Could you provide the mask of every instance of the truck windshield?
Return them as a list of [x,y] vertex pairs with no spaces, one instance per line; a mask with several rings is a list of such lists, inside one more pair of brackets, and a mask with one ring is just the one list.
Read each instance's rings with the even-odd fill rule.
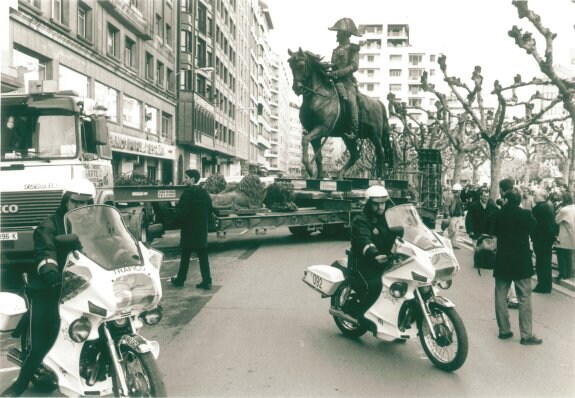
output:
[[66,112],[36,112],[29,110],[25,113],[17,114],[6,113],[7,109],[2,109],[3,123],[1,131],[1,161],[9,161],[16,160],[21,161],[41,159],[45,160],[76,157],[78,151],[76,128],[76,118],[74,114]]

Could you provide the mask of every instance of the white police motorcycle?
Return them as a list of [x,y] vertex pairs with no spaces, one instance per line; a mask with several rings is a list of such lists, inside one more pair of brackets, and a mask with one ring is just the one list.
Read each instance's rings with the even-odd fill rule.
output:
[[[66,234],[55,237],[57,248],[68,254],[63,270],[61,293],[59,304],[60,322],[59,334],[53,346],[34,376],[32,382],[38,388],[49,391],[58,388],[64,396],[113,395],[123,397],[152,397],[166,396],[165,384],[156,362],[159,352],[159,343],[148,340],[138,333],[144,323],[151,325],[159,322],[162,315],[160,303],[162,295],[159,273],[164,254],[136,241],[128,231],[118,210],[108,205],[90,205],[75,209],[67,213],[64,218]],[[7,358],[20,366],[30,350],[29,329],[25,325],[20,334],[21,349],[12,348]]]
[[425,226],[413,204],[403,204],[388,209],[385,214],[388,225],[396,237],[391,254],[387,259],[387,267],[382,276],[382,292],[372,306],[361,316],[353,316],[347,309],[359,304],[365,294],[358,286],[357,281],[363,279],[354,266],[355,258],[349,250],[347,259],[340,259],[329,265],[312,265],[304,271],[303,281],[326,297],[331,297],[330,313],[333,317],[337,326],[345,336],[357,338],[369,331],[377,338],[386,341],[405,341],[419,337],[425,353],[434,365],[445,371],[454,371],[464,364],[468,351],[468,340],[464,324],[450,300],[440,295],[438,288],[447,289],[451,286],[453,277],[460,267],[454,255],[450,242]]

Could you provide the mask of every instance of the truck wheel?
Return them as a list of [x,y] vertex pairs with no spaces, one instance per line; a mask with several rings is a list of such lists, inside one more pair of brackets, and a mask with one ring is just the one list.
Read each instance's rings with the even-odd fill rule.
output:
[[311,232],[304,226],[296,226],[292,227],[288,227],[291,234],[292,233],[294,236],[299,237],[305,237],[309,236]]

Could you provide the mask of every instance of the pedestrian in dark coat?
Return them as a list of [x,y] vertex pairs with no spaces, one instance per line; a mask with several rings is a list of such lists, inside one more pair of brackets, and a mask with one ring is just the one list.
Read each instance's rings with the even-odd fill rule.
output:
[[187,277],[189,267],[189,263],[192,251],[196,252],[198,256],[202,282],[195,285],[198,288],[210,290],[212,282],[209,263],[207,247],[208,225],[210,216],[213,211],[212,201],[208,192],[202,187],[196,184],[200,181],[200,174],[198,170],[186,170],[184,182],[187,186],[181,196],[176,209],[177,217],[181,224],[181,235],[180,239],[181,257],[180,266],[177,275],[171,278],[171,284],[177,287],[182,287]]
[[497,241],[496,263],[493,274],[495,279],[495,309],[500,339],[507,339],[512,337],[507,304],[507,294],[513,281],[519,305],[519,325],[521,336],[520,344],[527,345],[541,344],[542,340],[533,335],[532,326],[531,278],[533,274],[533,268],[529,237],[535,228],[536,222],[530,211],[520,208],[521,198],[521,192],[515,188],[503,195],[501,210],[493,215],[493,219],[491,223],[492,235],[496,235]]
[[481,234],[489,234],[488,220],[493,213],[498,211],[498,208],[493,200],[489,198],[489,190],[482,188],[479,200],[474,201],[469,207],[465,220],[465,226],[469,237],[475,241]]
[[534,198],[535,205],[532,209],[532,213],[537,222],[536,227],[531,237],[532,239],[534,252],[536,257],[536,270],[538,283],[532,292],[541,293],[550,293],[552,290],[552,248],[556,238],[557,228],[555,221],[555,217],[554,210],[548,201],[548,194],[546,190],[540,189],[535,191]]

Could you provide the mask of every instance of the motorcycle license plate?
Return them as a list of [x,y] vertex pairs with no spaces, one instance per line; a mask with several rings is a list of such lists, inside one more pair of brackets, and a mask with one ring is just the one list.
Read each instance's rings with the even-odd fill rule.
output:
[[13,241],[18,240],[18,233],[16,232],[0,232],[0,241]]

